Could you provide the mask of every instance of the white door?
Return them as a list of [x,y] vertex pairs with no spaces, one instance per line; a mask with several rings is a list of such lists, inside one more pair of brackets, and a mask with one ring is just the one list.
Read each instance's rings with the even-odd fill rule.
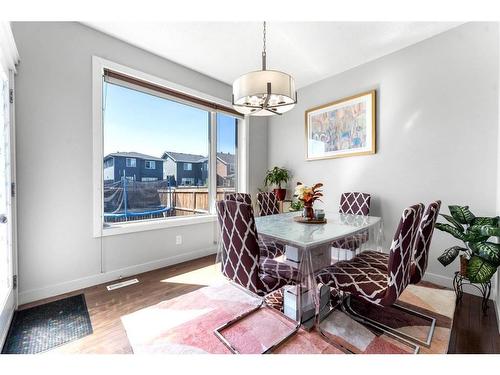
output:
[[9,78],[4,75],[0,72],[0,345],[3,345],[10,321],[14,310],[16,306],[16,297],[13,283],[14,267],[13,240],[12,200],[11,191],[12,174],[11,159],[11,111],[9,99]]

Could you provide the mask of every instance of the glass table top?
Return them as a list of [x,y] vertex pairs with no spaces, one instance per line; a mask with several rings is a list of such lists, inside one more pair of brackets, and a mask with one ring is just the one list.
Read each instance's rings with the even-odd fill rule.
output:
[[292,212],[274,215],[256,217],[255,220],[258,234],[274,238],[299,247],[306,248],[321,245],[346,236],[360,232],[369,228],[373,228],[381,225],[381,217],[346,214],[326,211],[325,216],[328,222],[324,224],[307,224],[294,221],[294,216],[301,216],[301,212]]

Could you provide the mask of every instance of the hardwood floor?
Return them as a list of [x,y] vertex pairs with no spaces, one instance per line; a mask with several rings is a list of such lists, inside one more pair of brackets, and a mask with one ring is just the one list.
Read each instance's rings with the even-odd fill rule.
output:
[[[84,293],[93,328],[93,334],[54,349],[50,352],[73,353],[93,353],[98,354],[133,353],[120,318],[122,316],[169,299],[191,292],[204,286],[203,281],[209,282],[213,280],[213,275],[219,275],[215,270],[215,256],[210,256],[148,272],[123,279],[137,278],[140,283],[111,291],[106,290],[106,286],[115,283],[110,282],[51,298],[20,306],[21,309],[49,302],[72,295]],[[196,270],[195,275],[191,275]]]
[[[93,327],[93,334],[62,346],[53,350],[58,352],[69,353],[100,353],[104,354],[119,353],[132,353],[125,330],[121,322],[120,317],[138,310],[198,289],[220,277],[215,267],[215,255],[202,258],[134,276],[141,282],[136,284],[112,291],[108,291],[105,287],[113,282],[103,284],[55,297],[20,306],[21,309],[48,302],[68,296],[84,293]],[[483,316],[479,297],[464,294],[462,302],[456,308],[452,334],[450,340],[449,353],[500,353],[500,341],[494,307],[492,301],[487,315]]]
[[464,293],[462,300],[456,307],[452,331],[449,348],[449,353],[458,354],[463,354],[500,353],[500,337],[497,324],[496,313],[493,301],[489,300],[489,307],[485,316],[481,309],[481,298],[473,295]]

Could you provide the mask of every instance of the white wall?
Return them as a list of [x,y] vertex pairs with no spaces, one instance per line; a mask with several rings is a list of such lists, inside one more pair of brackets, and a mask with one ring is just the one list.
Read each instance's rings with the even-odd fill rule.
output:
[[[497,23],[467,24],[397,52],[299,90],[299,103],[292,111],[280,117],[272,117],[269,122],[269,167],[276,165],[290,168],[294,175],[293,185],[298,180],[308,183],[323,182],[325,186],[325,204],[328,209],[337,210],[340,194],[345,191],[364,191],[373,194],[372,214],[384,217],[386,245],[390,242],[403,208],[418,202],[426,204],[435,199],[442,199],[444,212],[449,204],[470,205],[473,212],[482,215],[495,215],[498,135],[498,61],[499,53]],[[373,155],[305,162],[304,113],[307,109],[371,89],[377,89],[377,153]],[[449,285],[454,272],[459,267],[456,263],[445,268],[435,260],[444,249],[456,243],[450,236],[436,231],[432,246],[427,277],[433,281]]]
[[[92,238],[92,111],[91,92],[92,54],[104,58],[214,96],[228,100],[231,94],[230,86],[105,35],[77,23],[16,23],[12,27],[21,58],[16,79],[17,165],[19,236],[19,280],[20,304],[26,302],[146,270],[204,255],[214,251],[214,224],[210,223],[101,238]],[[261,153],[258,146],[251,149],[259,159],[254,167],[266,168],[267,162],[265,144]],[[183,245],[175,245],[176,234],[183,234]],[[103,269],[106,273],[101,273],[101,253]],[[257,130],[258,135],[262,139],[262,132]]]

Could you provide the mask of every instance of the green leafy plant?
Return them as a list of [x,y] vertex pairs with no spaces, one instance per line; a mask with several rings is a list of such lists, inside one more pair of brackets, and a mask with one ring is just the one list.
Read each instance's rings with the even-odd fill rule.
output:
[[275,166],[273,169],[267,171],[265,179],[265,186],[275,185],[280,189],[281,189],[281,185],[282,183],[286,183],[288,182],[290,178],[290,174],[288,170],[286,169]]
[[450,215],[440,214],[450,223],[436,223],[436,228],[450,234],[463,242],[464,246],[454,246],[446,249],[438,259],[440,263],[446,266],[452,263],[462,251],[468,260],[467,272],[467,276],[470,281],[476,283],[483,283],[489,281],[500,265],[500,244],[489,241],[491,237],[500,237],[500,217],[477,217],[470,211],[468,206],[461,206],[453,205],[449,207]]
[[304,207],[304,206],[303,202],[295,198],[292,202],[291,202],[289,211],[301,211]]

